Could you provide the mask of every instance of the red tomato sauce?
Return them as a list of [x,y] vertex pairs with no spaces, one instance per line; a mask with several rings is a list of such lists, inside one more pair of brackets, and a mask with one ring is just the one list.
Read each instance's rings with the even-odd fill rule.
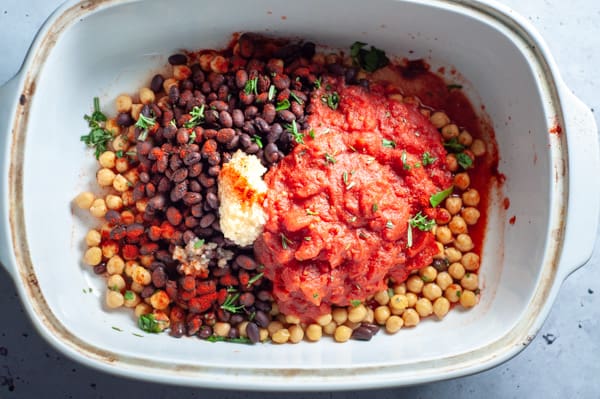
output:
[[[321,98],[328,93],[323,89],[315,94],[312,100],[312,112],[309,121],[313,133],[304,135],[304,143],[296,146],[292,152],[266,174],[265,180],[269,188],[265,202],[268,222],[263,233],[255,243],[254,248],[257,259],[265,266],[264,273],[273,283],[273,294],[281,312],[298,316],[304,321],[310,321],[330,311],[331,305],[346,306],[355,300],[363,301],[376,292],[386,288],[388,279],[400,282],[406,279],[410,271],[429,265],[437,249],[433,233],[409,226],[409,219],[420,211],[431,216],[436,214],[429,203],[431,195],[452,186],[452,176],[445,166],[445,152],[439,133],[417,106],[388,99],[385,86],[373,84],[369,91],[357,86],[345,86],[340,82],[330,81],[331,89],[338,92],[340,99],[338,109],[331,109]],[[425,151],[435,160],[431,164],[423,165]]]

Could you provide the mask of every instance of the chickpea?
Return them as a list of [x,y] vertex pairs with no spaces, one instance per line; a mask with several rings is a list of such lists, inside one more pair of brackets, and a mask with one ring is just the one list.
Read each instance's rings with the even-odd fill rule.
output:
[[124,296],[124,306],[129,308],[133,308],[139,304],[141,300],[139,296],[135,292],[131,290],[127,290],[123,296]]
[[95,266],[101,263],[102,259],[102,251],[99,247],[95,246],[87,249],[84,255],[83,259],[86,264],[90,266]]
[[441,243],[436,241],[435,243],[436,245],[437,251],[438,252],[433,255],[434,258],[442,259],[445,257],[444,252],[444,245]]
[[166,309],[169,305],[171,301],[167,293],[163,290],[157,290],[151,295],[150,300],[151,304],[155,309],[162,310]]
[[455,187],[461,190],[465,190],[469,187],[470,183],[470,178],[467,172],[462,172],[457,174],[456,174],[454,178],[454,183]]
[[310,341],[315,342],[320,340],[322,336],[323,332],[323,328],[320,324],[312,324],[308,325],[305,332],[306,334],[306,338]]
[[125,281],[121,275],[115,274],[110,276],[107,280],[107,286],[110,290],[117,291],[121,292],[125,287],[126,285]]
[[123,202],[123,206],[126,207],[132,206],[134,204],[133,197],[133,192],[131,191],[126,191],[121,194],[121,197]]
[[123,201],[122,201],[121,197],[111,194],[110,194],[106,196],[105,201],[106,204],[108,209],[114,210],[118,210],[122,209],[123,205]]
[[460,296],[460,303],[462,306],[467,308],[475,306],[477,302],[477,298],[474,292],[470,290],[464,290]]
[[231,325],[229,323],[225,322],[216,322],[213,326],[213,331],[216,336],[225,337],[227,337],[231,329]]
[[96,230],[94,229],[90,229],[86,235],[86,236],[85,240],[88,247],[92,247],[100,245],[101,241],[101,237],[100,233]]
[[106,265],[108,274],[113,275],[118,275],[122,274],[125,268],[125,263],[122,258],[118,255],[115,255],[109,259]]
[[453,303],[458,302],[461,296],[462,292],[462,288],[460,285],[456,284],[452,284],[444,291],[444,295],[446,299]]
[[469,273],[469,272],[465,274],[465,276],[461,279],[460,283],[462,287],[466,290],[470,290],[473,291],[477,289],[479,284],[478,281],[478,275],[474,273]]
[[433,312],[432,304],[430,300],[426,298],[420,298],[417,302],[415,306],[415,309],[420,316],[421,317],[426,317],[432,314]]
[[478,254],[471,252],[467,252],[469,253],[464,254],[460,262],[464,266],[465,270],[469,271],[473,271],[477,270],[480,266],[480,258]]
[[119,292],[118,291],[108,290],[106,294],[105,300],[106,306],[112,309],[121,307],[124,303],[124,299],[123,295]]
[[458,142],[462,145],[466,147],[470,147],[473,141],[472,135],[468,132],[469,131],[464,130],[459,134],[458,138]]
[[[334,308],[331,313],[333,321],[338,324],[342,324],[345,323],[348,318],[348,313],[346,309],[347,308]],[[320,323],[318,323],[323,326],[325,325]],[[324,324],[327,325],[328,323]]]
[[447,169],[451,172],[456,172],[458,169],[458,162],[456,157],[455,154],[448,154],[446,157],[446,165]]
[[445,226],[438,226],[435,233],[436,237],[436,239],[440,242],[445,245],[451,243],[453,240],[452,233],[449,227]]
[[436,279],[437,275],[437,270],[432,266],[427,266],[427,267],[420,269],[419,274],[421,278],[422,282],[426,282],[427,283],[432,282]]
[[119,174],[117,175],[116,175],[113,181],[112,185],[114,189],[120,192],[124,192],[128,190],[129,188],[129,184],[130,184],[125,177],[120,174]]
[[362,304],[361,304],[357,306],[350,307],[348,311],[348,319],[350,322],[357,323],[363,321],[367,315],[367,311],[366,307]]
[[283,344],[287,342],[290,338],[290,332],[289,330],[285,328],[281,328],[273,333],[271,337],[272,341],[277,344]]
[[440,129],[450,123],[450,118],[443,112],[439,111],[433,113],[430,118],[430,122],[438,129]]
[[454,245],[458,250],[459,250],[464,253],[470,251],[474,248],[474,245],[471,238],[468,234],[460,234],[455,238]]
[[388,95],[388,98],[391,100],[401,103],[403,102],[403,97],[402,95],[398,93],[396,93]]
[[131,277],[132,277],[134,268],[137,267],[139,267],[139,264],[135,261],[131,260],[127,260],[129,261],[125,262],[124,271],[126,276]]
[[123,176],[133,185],[135,185],[139,180],[139,173],[135,168],[127,170],[124,174],[123,172]]
[[115,165],[116,154],[112,151],[105,151],[99,156],[98,160],[100,164],[103,168],[112,169]]
[[406,309],[402,315],[403,323],[403,325],[407,327],[411,327],[415,326],[420,322],[420,318],[419,314],[415,309],[409,308],[411,309]]
[[464,266],[460,263],[459,262],[455,262],[449,265],[448,272],[452,278],[456,280],[460,280],[464,276],[465,272]]
[[332,320],[332,315],[331,313],[329,314],[324,314],[318,317],[316,320],[317,323],[322,326],[329,324]]
[[128,159],[125,157],[120,157],[122,158],[117,158],[115,164],[115,168],[119,173],[123,173],[129,170],[130,166]]
[[405,282],[397,285],[396,284],[393,288],[394,294],[399,294],[397,295],[406,294],[407,291]]
[[141,293],[144,288],[144,286],[140,284],[133,280],[130,286],[130,289],[135,292],[139,294]]
[[178,81],[176,79],[172,78],[167,78],[169,79],[165,79],[163,83],[163,90],[168,94],[171,87],[175,85],[178,85]]
[[475,139],[471,145],[470,149],[473,153],[474,155],[478,157],[483,156],[486,152],[486,146],[482,139]]
[[450,140],[458,137],[460,132],[458,126],[455,124],[448,124],[442,128],[441,131],[442,137],[446,140]]
[[115,177],[114,173],[111,169],[103,168],[97,171],[96,177],[98,184],[103,187],[107,187],[112,185]]
[[409,303],[407,295],[402,294],[398,294],[393,296],[390,300],[389,307],[393,310],[403,312],[409,305]]
[[260,342],[263,342],[267,340],[269,336],[269,333],[267,329],[265,328],[260,328],[259,331],[259,338]]
[[424,116],[429,119],[431,115],[431,110],[423,108],[421,108],[420,110],[419,108],[420,113]]
[[209,72],[211,71],[210,64],[212,60],[215,56],[215,54],[211,53],[203,53],[198,59],[199,63],[201,67],[205,72]]
[[117,135],[112,141],[112,147],[114,151],[121,151],[126,152],[129,147],[129,143],[127,137],[124,135]]
[[460,261],[462,257],[462,253],[458,250],[456,248],[450,247],[444,250],[445,257],[447,258],[450,263],[458,262]]
[[440,272],[437,277],[436,280],[437,285],[439,286],[441,290],[445,290],[449,285],[453,283],[453,279],[452,278],[448,272]]
[[116,108],[118,113],[126,113],[130,112],[132,104],[132,99],[129,95],[123,94],[119,95],[116,99]]
[[461,211],[461,215],[465,221],[468,225],[475,225],[478,221],[480,214],[479,210],[473,207],[467,207]]
[[352,334],[353,330],[349,327],[344,325],[339,325],[335,330],[334,334],[334,338],[336,342],[345,342],[349,340]]
[[289,324],[299,324],[300,322],[300,320],[298,316],[292,315],[286,315],[285,318],[285,322]]
[[462,200],[460,197],[450,196],[452,197],[448,197],[445,201],[445,208],[451,215],[455,215],[459,213],[461,211],[462,205]]
[[467,225],[463,218],[462,217],[457,215],[458,216],[454,216],[448,225],[452,233],[456,235],[460,234],[468,232],[467,231]]
[[439,297],[434,301],[433,306],[433,313],[439,318],[437,319],[442,319],[448,312],[450,308],[450,303],[448,299],[444,297]]
[[151,275],[149,271],[143,267],[139,266],[134,268],[132,272],[132,276],[131,276],[134,282],[136,282],[141,285],[145,286],[150,284],[151,280]]
[[337,63],[339,59],[339,55],[335,53],[331,53],[326,55],[326,64],[333,64]]
[[148,314],[152,312],[152,307],[148,304],[144,302],[140,302],[135,308],[134,313],[137,318],[145,314]]
[[105,126],[105,130],[111,132],[113,137],[114,137],[119,134],[120,134],[121,129],[119,125],[117,124],[116,119],[117,118],[111,118],[106,121]]
[[315,53],[312,58],[312,63],[319,65],[324,65],[325,63],[325,55],[321,53]]
[[324,326],[323,327],[323,332],[327,335],[332,335],[334,334],[337,327],[337,325],[333,320],[332,322]]
[[283,328],[283,323],[279,322],[281,321],[273,320],[275,321],[271,321],[267,327],[270,336],[271,336],[277,331]]
[[374,298],[377,303],[381,305],[386,305],[388,304],[390,299],[389,294],[387,290],[383,290],[375,293]]
[[83,192],[81,193],[75,197],[74,201],[77,206],[82,209],[89,209],[91,206],[95,198],[94,194],[90,192]]
[[243,321],[237,325],[238,330],[241,337],[247,337],[247,327],[249,322],[247,321]]
[[211,60],[210,67],[213,72],[218,73],[224,74],[225,72],[226,74],[229,69],[229,61],[224,57],[220,55],[217,55]]
[[143,104],[149,104],[154,103],[155,99],[155,93],[149,88],[144,87],[139,90],[139,94],[140,102]]
[[294,325],[293,325],[288,328],[289,332],[289,342],[292,343],[297,343],[301,341],[304,337],[304,331],[300,325],[296,324]]
[[424,297],[431,301],[432,301],[442,296],[442,291],[441,287],[434,283],[429,283],[424,286],[423,291],[422,293]]
[[384,325],[391,315],[391,312],[389,307],[384,305],[377,307],[374,312],[374,318],[378,325]]
[[348,321],[345,322],[344,325],[354,330],[360,326],[362,324],[359,322],[352,322],[348,320]]
[[417,275],[412,275],[407,279],[406,284],[408,291],[415,293],[420,293],[423,287],[424,283],[422,279]]
[[150,266],[154,260],[154,259],[153,255],[142,255],[139,257],[139,261],[142,266],[146,267],[150,267]]
[[463,203],[468,206],[472,206],[475,207],[479,204],[480,200],[480,196],[477,190],[475,189],[469,189],[469,190],[463,193],[462,196]]
[[385,325],[386,331],[391,334],[398,332],[403,326],[404,325],[404,321],[402,317],[396,315],[392,315],[386,320]]

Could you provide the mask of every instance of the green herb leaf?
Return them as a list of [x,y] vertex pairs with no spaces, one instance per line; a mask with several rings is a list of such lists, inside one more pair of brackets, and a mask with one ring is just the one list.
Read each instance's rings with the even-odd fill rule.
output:
[[396,144],[393,140],[383,139],[382,140],[382,146],[386,148],[396,148]]
[[462,85],[456,84],[451,84],[446,86],[449,91],[453,89],[462,89],[463,87]]
[[135,126],[139,128],[140,129],[146,130],[152,127],[156,124],[156,119],[154,118],[148,117],[140,113],[139,117],[135,124]]
[[249,94],[253,94],[258,95],[257,88],[258,77],[254,77],[256,78],[250,79],[246,82],[244,89],[244,92],[249,95]]
[[116,157],[118,158],[122,158],[124,154],[125,153],[121,150],[119,150],[115,152]]
[[390,61],[383,50],[371,46],[370,51],[363,48],[367,44],[358,41],[352,44],[350,54],[354,64],[355,65],[359,66],[368,72],[373,72],[389,64]]
[[327,163],[335,164],[336,162],[336,160],[334,156],[327,153],[326,152],[324,156]]
[[313,293],[313,298],[315,298],[315,299],[319,297],[319,294],[317,293]]
[[309,209],[307,209],[305,210],[307,215],[314,216],[318,216],[318,213],[313,211]]
[[437,159],[436,157],[432,157],[430,153],[428,152],[424,152],[422,156],[422,162],[423,166],[425,166],[433,164]]
[[241,294],[237,293],[233,295],[228,294],[224,302],[220,307],[222,309],[234,314],[239,312],[240,310],[244,309],[244,305],[237,305],[235,304],[238,300]]
[[129,290],[127,290],[124,295],[124,299],[129,301],[134,300],[135,296],[135,293],[133,291]]
[[114,326],[110,327],[114,330],[121,332],[123,331],[122,329]]
[[338,108],[340,99],[339,95],[337,92],[333,92],[322,96],[322,101],[327,104],[327,106],[333,110],[335,110]]
[[194,106],[190,112],[191,119],[187,122],[184,125],[185,128],[193,128],[197,126],[203,122],[205,118],[204,112],[205,110],[205,106],[203,103],[200,107],[196,106]]
[[281,240],[283,249],[288,249],[288,245],[293,243],[292,242],[292,241],[286,237],[282,232],[281,234]]
[[468,155],[463,152],[464,153],[460,153],[456,154],[456,158],[458,163],[463,169],[467,169],[471,167],[473,165],[473,161]]
[[387,291],[388,297],[391,298],[395,295],[394,289],[392,288],[388,288]]
[[389,220],[387,220],[386,224],[386,228],[389,229],[393,229],[394,227],[393,223]]
[[361,300],[355,299],[352,300],[350,300],[350,304],[354,307],[356,307],[362,304]]
[[315,139],[315,133],[313,129],[311,129],[308,134],[310,135],[308,136],[312,139]]
[[198,249],[202,247],[205,243],[205,239],[198,239],[194,244],[194,249]]
[[403,150],[401,156],[401,161],[403,165],[403,169],[408,171],[409,170],[411,169],[410,165],[407,162],[407,154],[405,150]]
[[411,227],[413,227],[417,228],[422,231],[428,231],[432,229],[435,225],[435,221],[429,219],[419,211],[415,216],[409,219],[409,223]]
[[412,227],[409,220],[407,232],[407,248],[411,248],[413,244],[412,233]]
[[302,133],[298,131],[297,125],[295,119],[291,124],[287,124],[284,126],[286,130],[288,130],[292,135],[294,139],[297,143],[304,144],[304,137]]
[[274,85],[272,85],[269,87],[268,96],[268,101],[272,101],[275,96],[276,92],[276,89]]
[[348,185],[348,172],[344,171],[342,177],[343,177],[343,181],[346,186]]
[[194,143],[195,140],[197,136],[195,131],[191,131],[193,132],[189,135],[189,140],[188,144],[190,144]]
[[372,212],[374,213],[378,211],[379,207],[377,203],[373,203],[372,206]]
[[250,279],[249,280],[247,284],[247,287],[249,287],[257,281],[261,279],[263,277],[264,273],[262,272],[257,274]]
[[287,99],[285,99],[277,103],[275,110],[278,112],[280,111],[289,109],[291,105],[290,101]]
[[313,239],[309,236],[305,236],[303,239],[306,241],[310,241]]
[[444,141],[443,145],[446,149],[446,150],[450,152],[457,153],[461,152],[466,148],[461,144],[459,143],[457,138],[455,137],[445,142]]
[[315,80],[314,85],[315,89],[320,89],[320,88],[322,84],[322,77],[319,77],[319,78]]
[[252,342],[249,338],[245,337],[232,338],[213,335],[209,337],[206,340],[210,342],[227,342],[236,343],[247,344],[251,344]]
[[80,137],[80,141],[84,142],[89,147],[95,148],[95,157],[98,159],[101,154],[107,150],[108,143],[112,140],[113,136],[111,132],[105,129],[104,123],[107,119],[105,115],[100,110],[99,97],[94,97],[93,101],[94,107],[94,111],[91,116],[84,114],[84,118],[88,123],[90,130],[89,134]]
[[162,331],[160,327],[158,322],[152,313],[141,315],[138,319],[138,326],[144,331],[151,333],[158,333]]
[[256,143],[259,148],[263,148],[263,145],[261,137],[257,135],[254,135],[251,139],[252,142]]
[[430,197],[430,203],[432,207],[436,207],[445,199],[451,194],[452,194],[454,186],[452,186],[447,189],[434,194]]
[[290,91],[290,97],[299,104],[301,105],[305,102],[300,98],[292,91],[291,93]]

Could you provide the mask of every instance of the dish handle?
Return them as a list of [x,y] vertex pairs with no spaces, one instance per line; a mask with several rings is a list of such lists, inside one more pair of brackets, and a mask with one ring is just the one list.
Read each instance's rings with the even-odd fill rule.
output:
[[16,266],[12,243],[9,214],[10,210],[9,197],[9,178],[10,156],[11,137],[12,137],[11,127],[16,110],[18,100],[17,95],[20,84],[20,73],[0,87],[0,185],[0,264],[15,278],[17,273]]
[[594,117],[590,109],[563,84],[560,93],[565,109],[565,124],[564,128],[568,145],[568,181],[569,187],[567,216],[565,230],[565,238],[558,271],[563,279],[586,263],[591,257],[598,232],[598,221],[600,213],[600,184],[598,184],[598,173],[600,173],[600,152],[598,131]]

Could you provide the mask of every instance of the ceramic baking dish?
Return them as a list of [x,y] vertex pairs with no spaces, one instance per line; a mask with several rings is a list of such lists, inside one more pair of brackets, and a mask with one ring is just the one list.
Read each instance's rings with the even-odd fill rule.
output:
[[[63,353],[91,367],[125,376],[175,384],[238,389],[319,390],[352,389],[415,384],[478,372],[507,360],[528,344],[541,326],[564,279],[590,257],[596,231],[599,206],[599,186],[593,183],[599,169],[597,130],[590,110],[567,90],[542,39],[525,20],[497,3],[474,1],[426,1],[374,0],[367,5],[364,1],[307,0],[300,2],[227,0],[216,4],[190,0],[104,1],[68,1],[52,15],[38,35],[19,74],[0,89],[1,207],[0,260],[15,282],[27,312],[41,335]],[[103,309],[103,282],[82,265],[83,239],[88,223],[70,204],[73,197],[92,182],[95,162],[78,138],[87,131],[82,115],[89,112],[92,97],[99,96],[109,114],[114,98],[122,92],[133,92],[166,64],[166,56],[180,49],[224,47],[233,32],[250,31],[288,37],[300,37],[336,48],[346,48],[356,40],[372,43],[394,55],[426,59],[435,70],[440,66],[459,71],[452,79],[461,83],[478,110],[493,122],[500,155],[499,169],[506,181],[493,189],[481,275],[483,293],[480,305],[469,311],[452,311],[442,323],[430,320],[392,336],[380,333],[373,341],[335,344],[330,340],[281,346],[268,344],[252,346],[206,342],[192,338],[176,340],[161,334],[140,336],[130,312]]]

